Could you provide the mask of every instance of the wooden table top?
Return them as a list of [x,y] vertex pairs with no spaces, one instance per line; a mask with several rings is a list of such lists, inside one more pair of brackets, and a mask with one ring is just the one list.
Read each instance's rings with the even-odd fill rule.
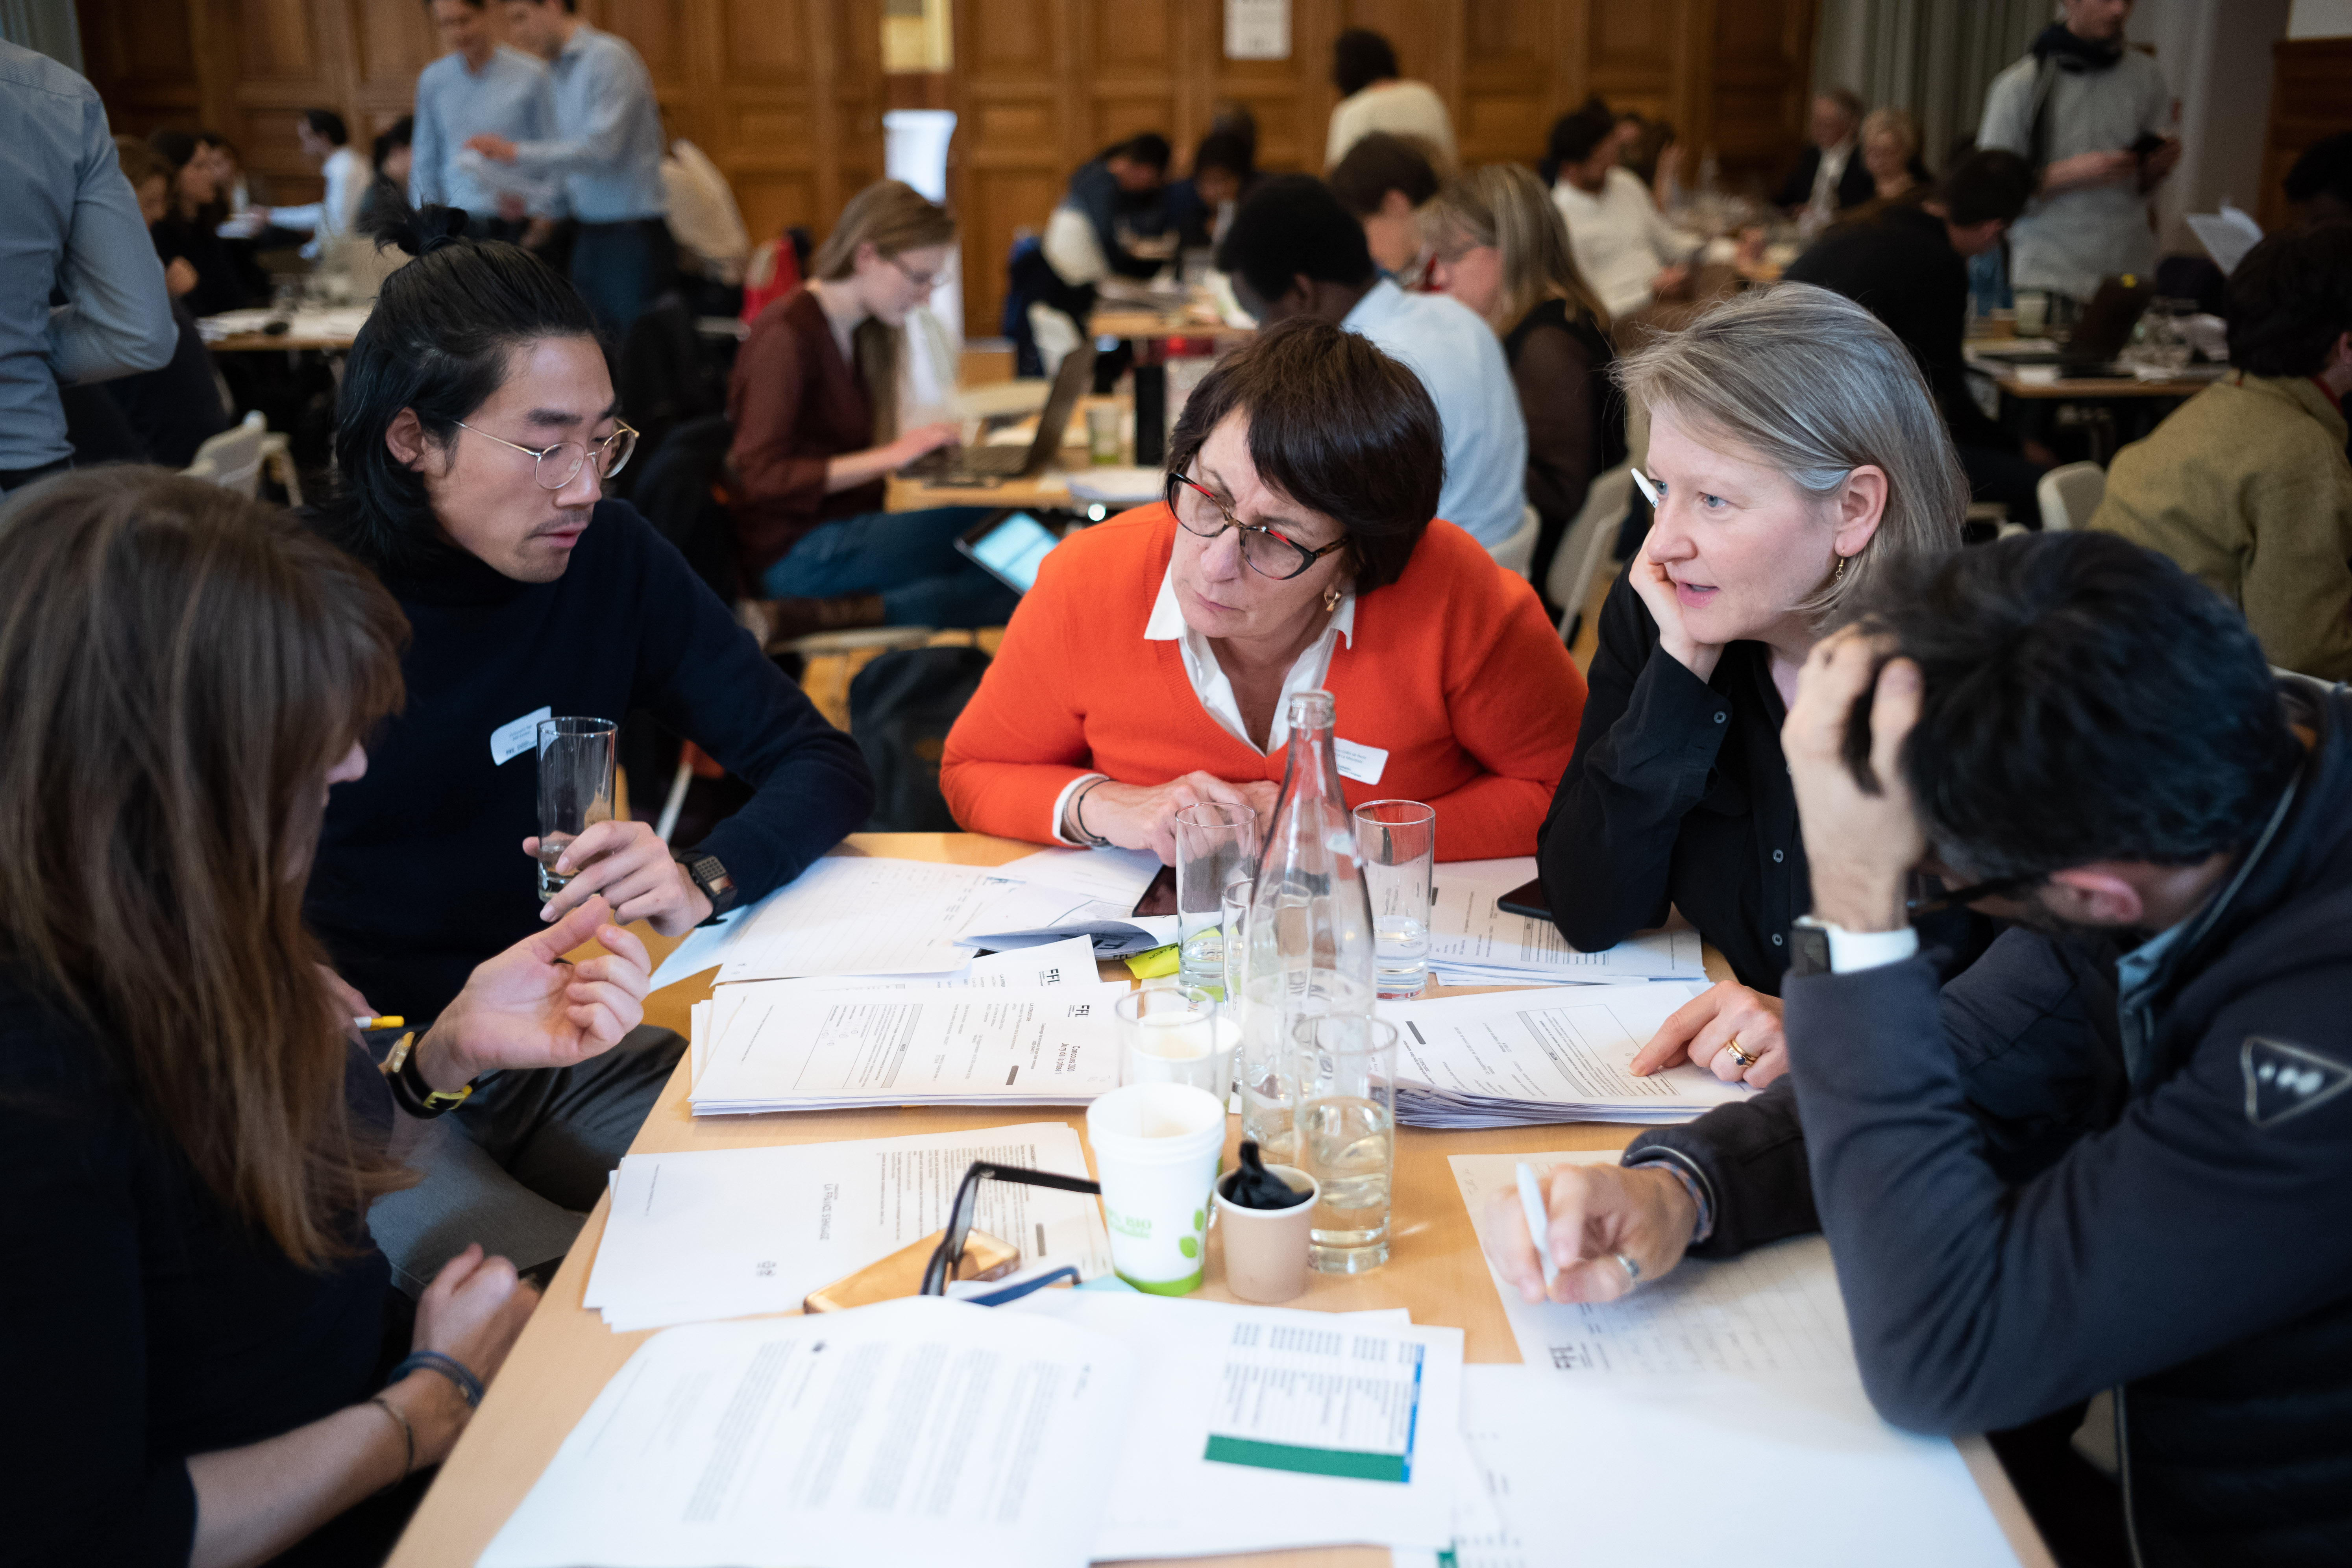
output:
[[[653,1331],[617,1334],[581,1302],[610,1203],[601,1199],[539,1308],[390,1559],[391,1568],[439,1568],[474,1562],[523,1498],[607,1382]],[[1326,1311],[1406,1307],[1417,1321],[1462,1327],[1469,1362],[1517,1363],[1520,1358],[1448,1163],[1451,1155],[1622,1148],[1639,1129],[1621,1124],[1585,1123],[1455,1132],[1401,1127],[1397,1140],[1392,1258],[1383,1268],[1358,1277],[1311,1276],[1307,1292],[1290,1305]],[[1084,1110],[947,1107],[694,1118],[687,1105],[684,1061],[632,1146],[635,1153],[717,1150],[870,1139],[1063,1119],[1084,1134]],[[856,834],[838,852],[976,865],[999,865],[1035,849],[1027,843],[961,834]],[[2052,1563],[1988,1446],[1973,1437],[1958,1446],[2021,1562],[2035,1568]],[[1228,1556],[1218,1568],[1379,1568],[1389,1561],[1384,1548],[1344,1547]],[[709,995],[709,972],[649,996],[645,1021],[685,1031],[690,1005]],[[1221,1240],[1211,1235],[1202,1300],[1233,1300],[1222,1284]],[[675,943],[639,930],[657,961]],[[1103,978],[1128,978],[1123,965],[1103,964]],[[1228,1134],[1227,1163],[1239,1138],[1237,1118]]]
[[1197,338],[1231,341],[1253,337],[1258,330],[1255,325],[1234,326],[1220,321],[1203,321],[1183,310],[1163,311],[1135,305],[1111,304],[1097,308],[1088,319],[1088,331],[1092,335],[1129,339]]
[[347,353],[355,340],[352,335],[332,334],[321,335],[288,333],[274,335],[259,332],[236,333],[206,343],[206,347],[215,353],[230,353],[268,351],[310,351]]

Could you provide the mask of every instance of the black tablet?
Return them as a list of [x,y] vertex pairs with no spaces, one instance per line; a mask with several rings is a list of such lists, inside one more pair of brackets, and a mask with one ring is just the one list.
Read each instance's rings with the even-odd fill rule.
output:
[[1017,592],[1024,594],[1034,585],[1042,559],[1060,542],[1057,534],[1027,510],[1013,510],[995,513],[965,532],[956,542],[956,549]]

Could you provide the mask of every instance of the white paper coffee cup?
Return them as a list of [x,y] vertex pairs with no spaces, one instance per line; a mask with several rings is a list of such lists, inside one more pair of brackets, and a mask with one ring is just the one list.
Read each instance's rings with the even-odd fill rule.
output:
[[1201,1285],[1211,1195],[1226,1135],[1225,1104],[1202,1089],[1173,1083],[1137,1083],[1097,1098],[1087,1110],[1087,1135],[1102,1194],[1115,1273],[1143,1292],[1182,1295]]

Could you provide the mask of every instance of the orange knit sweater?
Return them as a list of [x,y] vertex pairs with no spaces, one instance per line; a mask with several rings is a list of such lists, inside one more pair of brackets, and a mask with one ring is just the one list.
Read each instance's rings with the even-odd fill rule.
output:
[[[1348,803],[1406,797],[1437,808],[1437,858],[1451,860],[1530,855],[1576,737],[1587,689],[1528,584],[1498,567],[1470,535],[1443,521],[1432,522],[1400,581],[1358,599],[1351,638],[1336,644],[1325,685],[1334,695],[1338,737],[1390,753],[1378,784],[1342,780]],[[957,820],[967,830],[1050,844],[1055,804],[1070,779],[1095,771],[1125,784],[1156,784],[1197,769],[1233,782],[1283,779],[1288,747],[1265,755],[1222,727],[1205,710],[1188,679],[1178,643],[1143,637],[1172,552],[1175,521],[1166,506],[1136,509],[1076,535],[1051,552],[1012,619],[999,654],[946,742],[940,784]]]

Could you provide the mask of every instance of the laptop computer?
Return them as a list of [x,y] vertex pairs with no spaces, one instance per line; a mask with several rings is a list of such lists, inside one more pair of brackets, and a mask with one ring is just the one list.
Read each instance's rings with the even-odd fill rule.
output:
[[1096,353],[1091,343],[1082,343],[1065,356],[1038,422],[1036,432],[1029,447],[998,446],[940,448],[898,470],[903,476],[938,486],[986,485],[1040,473],[1049,466],[1058,451],[1072,412],[1092,381]]
[[2157,294],[2152,281],[2136,277],[2110,277],[2104,279],[2062,349],[2005,349],[1992,342],[1971,345],[1976,357],[2014,366],[2058,364],[2064,378],[2103,375],[2130,341],[2131,332]]

